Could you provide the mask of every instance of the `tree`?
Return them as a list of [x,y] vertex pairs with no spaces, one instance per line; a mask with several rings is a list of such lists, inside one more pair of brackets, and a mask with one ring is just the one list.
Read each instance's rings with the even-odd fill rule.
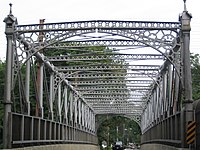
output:
[[125,145],[129,143],[140,143],[141,130],[140,129],[139,125],[133,120],[131,120],[122,116],[114,115],[107,115],[105,118],[105,115],[97,115],[97,121],[99,124],[97,132],[98,139],[99,141],[99,145],[101,145],[102,141],[107,141],[108,146],[109,146],[118,140],[118,141],[122,141]]
[[3,107],[4,91],[4,87],[5,71],[5,61],[0,60],[0,148],[2,148],[3,136]]
[[192,81],[192,86],[193,96],[193,100],[195,100],[200,99],[200,64],[199,59],[200,61],[200,55],[198,54],[191,54],[191,65]]

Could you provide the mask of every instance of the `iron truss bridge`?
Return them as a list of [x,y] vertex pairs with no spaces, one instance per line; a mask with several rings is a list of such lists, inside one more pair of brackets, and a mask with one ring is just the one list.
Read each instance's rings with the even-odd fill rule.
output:
[[[6,111],[12,113],[14,119],[22,120],[22,124],[27,121],[25,117],[16,116],[16,113],[39,117],[38,118],[52,120],[46,124],[50,131],[54,121],[80,129],[93,135],[96,131],[95,126],[95,116],[99,114],[114,114],[123,115],[136,121],[141,127],[143,133],[147,131],[155,120],[164,119],[167,115],[176,114],[181,108],[180,94],[184,85],[181,72],[184,68],[181,63],[183,54],[182,53],[184,40],[181,35],[183,26],[181,22],[156,22],[134,21],[100,20],[54,23],[46,23],[41,19],[39,24],[23,25],[18,25],[16,18],[11,13],[5,18],[6,28],[6,34],[8,43],[7,56],[7,73],[6,86],[7,98],[9,106]],[[54,125],[58,133],[68,127],[64,125],[60,126]],[[26,141],[26,136],[22,140],[14,139],[15,144]],[[61,137],[72,139],[76,137]],[[35,139],[33,135],[29,140]],[[37,117],[30,120],[37,120]]]
[[[45,81],[52,96],[50,102],[52,107],[56,103],[56,99],[60,98],[60,109],[64,99],[64,92],[70,90],[73,96],[78,98],[96,114],[114,113],[119,114],[131,114],[137,118],[137,122],[141,121],[140,117],[146,107],[152,98],[153,91],[158,88],[162,93],[168,86],[172,86],[172,77],[178,76],[178,66],[179,60],[174,57],[179,58],[179,51],[174,49],[181,44],[179,42],[180,22],[149,22],[127,21],[115,21],[95,20],[93,21],[74,22],[52,23],[44,23],[29,25],[16,25],[14,32],[16,36],[15,47],[15,72],[15,80],[17,80],[20,69],[29,64],[32,68],[36,63],[38,67],[35,72],[40,74],[42,81],[41,85]],[[44,88],[41,93],[37,90],[40,108],[44,108],[44,101],[42,101],[42,95],[44,95]],[[162,82],[167,82],[166,87],[161,87]],[[97,97],[101,94],[105,99]],[[132,99],[134,95],[141,95]],[[52,109],[50,106],[50,112],[54,113]],[[87,96],[93,96],[89,100]],[[26,100],[28,104],[30,100]]]

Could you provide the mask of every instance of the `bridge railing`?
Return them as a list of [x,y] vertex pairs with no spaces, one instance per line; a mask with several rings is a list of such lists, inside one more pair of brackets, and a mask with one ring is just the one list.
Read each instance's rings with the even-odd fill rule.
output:
[[78,126],[72,126],[65,124],[37,117],[20,114],[14,113],[9,113],[10,125],[9,123],[8,129],[10,133],[9,143],[11,143],[10,148],[17,147],[21,147],[35,145],[54,144],[63,143],[61,144],[68,143],[76,143],[93,144],[97,144],[98,140],[97,141],[97,136],[93,132]]
[[179,111],[179,113],[172,115],[166,118],[155,121],[154,121],[144,133],[141,138],[141,142],[142,144],[153,143],[159,144],[170,145],[176,147],[181,147],[182,142],[181,141],[181,125],[181,114]]

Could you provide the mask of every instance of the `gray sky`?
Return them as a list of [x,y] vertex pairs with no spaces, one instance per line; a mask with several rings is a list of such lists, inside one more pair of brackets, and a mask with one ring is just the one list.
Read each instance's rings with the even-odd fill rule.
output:
[[[4,59],[6,55],[6,39],[4,33],[5,25],[2,20],[8,15],[9,11],[9,3],[13,3],[13,14],[18,20],[18,24],[32,24],[39,23],[39,19],[45,19],[45,23],[56,22],[74,21],[93,20],[110,20],[145,21],[172,21],[177,22],[179,14],[183,12],[183,0],[0,0],[0,58]],[[191,39],[190,48],[191,52],[200,54],[200,15],[199,0],[187,0],[187,8],[188,12],[192,14],[193,18],[191,24],[192,29],[191,34]]]

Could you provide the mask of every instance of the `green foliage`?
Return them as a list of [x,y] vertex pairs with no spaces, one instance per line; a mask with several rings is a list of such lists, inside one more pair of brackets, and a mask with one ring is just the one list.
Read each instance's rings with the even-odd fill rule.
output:
[[195,100],[200,99],[200,64],[199,59],[200,61],[200,55],[198,54],[191,54],[191,66],[192,78],[192,82],[193,98]]
[[[140,143],[140,139],[141,131],[139,125],[134,121],[129,119],[122,116],[112,116],[98,115],[97,118],[98,125],[99,125],[97,133],[98,139],[99,141],[99,145],[101,145],[102,141],[107,141],[107,142],[109,146],[118,140],[118,141],[122,141],[125,145],[129,143]],[[117,129],[118,127],[118,131],[117,133]]]
[[5,62],[4,62],[0,60],[0,149],[2,145],[3,129],[3,106],[4,92],[4,87],[5,73]]

